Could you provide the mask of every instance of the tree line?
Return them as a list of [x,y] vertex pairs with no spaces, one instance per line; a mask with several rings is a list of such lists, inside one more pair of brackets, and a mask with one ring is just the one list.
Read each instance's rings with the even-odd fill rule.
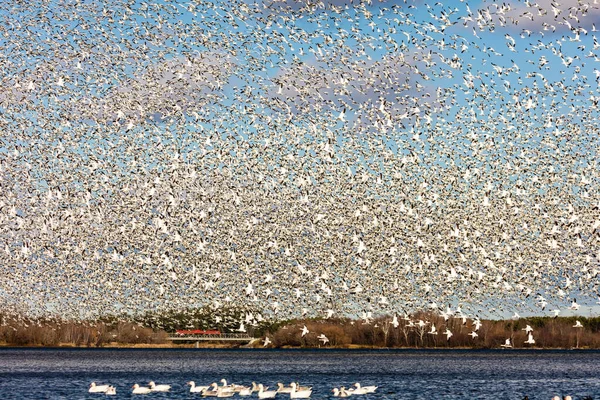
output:
[[95,347],[101,347],[112,343],[125,345],[144,344],[159,344],[166,343],[167,335],[165,331],[156,331],[151,328],[142,326],[134,322],[120,321],[109,322],[100,320],[94,321],[67,321],[56,318],[29,318],[0,315],[0,344],[11,346],[40,346],[53,347],[65,345]]
[[[392,348],[474,348],[483,349],[500,348],[509,338],[512,348],[600,348],[600,317],[587,318],[583,317],[543,317],[521,318],[517,320],[480,320],[481,324],[476,331],[472,320],[463,321],[460,317],[446,319],[435,313],[416,313],[410,320],[398,319],[395,325],[392,316],[381,316],[370,321],[346,319],[293,321],[272,332],[270,339],[274,347],[321,347],[336,346],[345,347],[353,345]],[[535,344],[527,344],[528,335],[525,330],[527,326],[531,326]],[[582,324],[582,328],[575,328],[576,320]],[[309,332],[302,336],[304,325]],[[451,331],[451,337],[445,334],[446,330]],[[323,340],[321,335],[325,335],[327,342]],[[434,325],[436,333],[431,333]]]
[[[387,315],[368,320],[344,318],[317,319],[313,318],[281,321],[274,321],[261,318],[256,319],[257,311],[242,307],[232,307],[216,310],[210,307],[156,314],[151,313],[135,316],[128,315],[108,316],[95,320],[79,321],[70,321],[57,318],[30,318],[18,315],[0,312],[0,344],[11,346],[53,346],[66,345],[100,347],[112,344],[126,345],[145,344],[159,345],[168,343],[167,336],[178,329],[217,329],[223,332],[239,332],[241,328],[255,338],[270,338],[269,347],[349,347],[353,346],[399,348],[498,348],[509,339],[513,348],[600,348],[600,317],[534,317],[515,320],[481,320],[478,328],[472,319],[462,318],[446,318],[434,312],[419,312],[406,319]],[[528,344],[527,326],[531,327],[535,344]],[[305,326],[309,333],[301,334]],[[264,340],[255,345],[261,348]],[[582,327],[576,327],[578,320]]]

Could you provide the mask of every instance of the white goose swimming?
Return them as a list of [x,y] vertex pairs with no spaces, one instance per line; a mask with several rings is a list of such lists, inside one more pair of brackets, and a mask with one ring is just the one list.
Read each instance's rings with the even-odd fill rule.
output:
[[259,384],[258,387],[258,398],[261,399],[269,399],[273,398],[277,395],[277,391],[273,390],[269,391],[266,391],[263,385],[264,384]]
[[246,387],[242,388],[244,389],[239,390],[238,395],[241,396],[251,396],[254,390],[254,388]]
[[301,388],[301,390],[298,390],[298,385],[294,382],[292,383],[291,384],[292,390],[290,393],[290,398],[308,398],[311,396],[312,392],[312,388]]
[[369,389],[370,391],[371,387],[361,387],[360,383],[356,383],[354,384],[355,388],[353,389],[348,389],[347,392],[351,395],[363,395],[369,393]]
[[196,386],[196,385],[194,381],[190,381],[186,384],[190,385],[190,392],[193,393],[201,393],[206,390],[209,389],[209,386]]
[[88,392],[91,393],[104,393],[108,390],[109,386],[110,385],[96,385],[96,383],[95,382],[91,382],[90,387]]
[[221,379],[220,381],[223,385],[222,387],[221,385],[221,390],[226,391],[238,392],[244,389],[247,389],[247,387],[242,385],[232,384],[227,385],[227,380],[225,379]]
[[215,382],[213,382],[208,388],[202,391],[202,395],[205,397],[215,397],[217,396],[219,391],[218,384]]
[[277,383],[278,389],[276,390],[280,393],[289,393],[293,390],[291,386],[286,387],[283,383],[279,382]]
[[150,390],[153,392],[166,392],[170,390],[171,389],[171,385],[164,384],[156,385],[154,381],[150,381],[149,384]]
[[361,384],[357,382],[354,386],[356,387],[356,390],[364,390],[366,394],[367,393],[373,393],[377,390],[378,386],[373,385],[369,386],[361,386]]
[[132,388],[133,388],[132,394],[146,394],[151,393],[151,389],[148,387],[140,387],[139,384],[134,384]]

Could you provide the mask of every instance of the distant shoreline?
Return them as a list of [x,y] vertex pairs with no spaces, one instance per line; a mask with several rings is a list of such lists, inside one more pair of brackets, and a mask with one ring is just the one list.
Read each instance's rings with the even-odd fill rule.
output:
[[[466,316],[459,318],[447,318],[435,312],[420,312],[409,318],[400,319],[396,316],[379,316],[367,322],[348,318],[312,319],[264,322],[261,326],[249,326],[242,336],[236,322],[226,326],[220,326],[207,322],[193,324],[176,313],[163,321],[149,315],[136,321],[126,321],[119,318],[88,321],[32,320],[22,317],[3,317],[0,321],[0,347],[109,348],[160,348],[169,349],[202,348],[212,349],[263,348],[266,342],[268,348],[291,349],[317,349],[322,348],[345,349],[499,349],[503,347],[530,349],[600,349],[600,317],[533,317],[516,320],[469,320]],[[193,326],[200,332],[194,334],[176,333],[183,326]],[[206,334],[201,330],[209,326],[220,334]],[[237,321],[243,318],[242,314],[230,319]],[[199,316],[194,319],[200,321],[203,317]]]
[[513,349],[497,348],[473,347],[382,347],[366,345],[349,345],[318,347],[304,346],[305,347],[294,346],[271,347],[267,348],[260,346],[251,346],[224,344],[213,344],[205,343],[198,346],[194,344],[172,344],[168,343],[158,344],[126,344],[112,343],[99,346],[76,345],[73,343],[62,343],[56,346],[32,345],[16,345],[4,343],[0,343],[0,349],[7,348],[54,349],[163,349],[167,350],[172,349],[227,349],[262,350],[378,350],[413,350],[417,351],[422,350],[441,350],[445,351],[460,350],[500,350],[508,352],[513,351],[531,350],[542,351],[568,350],[585,351],[598,351],[600,349],[596,348],[582,347],[578,348],[546,347],[512,348]]

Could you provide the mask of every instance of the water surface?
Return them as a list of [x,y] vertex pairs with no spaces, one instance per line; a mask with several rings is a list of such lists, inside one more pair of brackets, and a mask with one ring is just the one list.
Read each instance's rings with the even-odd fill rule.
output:
[[[225,378],[228,382],[250,385],[252,381],[274,387],[278,381],[288,384],[294,380],[313,387],[312,399],[334,399],[331,391],[332,387],[351,386],[356,382],[366,385],[379,385],[376,394],[357,397],[362,400],[391,399],[520,399],[527,395],[531,399],[549,399],[555,395],[571,395],[575,399],[591,396],[600,400],[600,351],[528,351],[516,350],[494,351],[457,350],[306,350],[138,349],[0,349],[0,399],[99,399],[109,396],[87,393],[90,382],[109,383],[117,387],[117,395],[109,398],[171,399],[203,398],[198,394],[191,394],[186,382],[193,380],[198,384],[209,384]],[[171,392],[139,396],[131,395],[131,387],[135,382],[145,386],[151,380],[172,385]],[[277,395],[282,400],[289,399],[289,395]]]

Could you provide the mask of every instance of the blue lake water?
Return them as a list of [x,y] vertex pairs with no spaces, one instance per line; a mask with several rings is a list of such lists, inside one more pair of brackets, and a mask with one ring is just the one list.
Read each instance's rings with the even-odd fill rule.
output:
[[[575,400],[588,396],[600,400],[600,351],[518,351],[430,350],[292,350],[120,349],[0,349],[0,399],[91,399],[108,398],[183,399],[203,398],[198,394],[191,394],[186,382],[193,380],[198,384],[208,384],[224,378],[229,382],[250,385],[253,381],[274,387],[278,381],[288,384],[294,380],[313,387],[312,399],[334,399],[331,388],[341,386],[350,387],[356,382],[366,385],[379,385],[376,393],[357,397],[364,400],[385,399],[522,399],[526,394],[531,399],[549,399],[555,395],[571,395]],[[148,395],[131,395],[131,387],[135,382],[145,386],[150,380],[173,385],[170,393],[155,393]],[[91,381],[113,384],[117,389],[117,396],[87,393]],[[289,399],[289,395],[279,394],[277,398],[284,400]]]

